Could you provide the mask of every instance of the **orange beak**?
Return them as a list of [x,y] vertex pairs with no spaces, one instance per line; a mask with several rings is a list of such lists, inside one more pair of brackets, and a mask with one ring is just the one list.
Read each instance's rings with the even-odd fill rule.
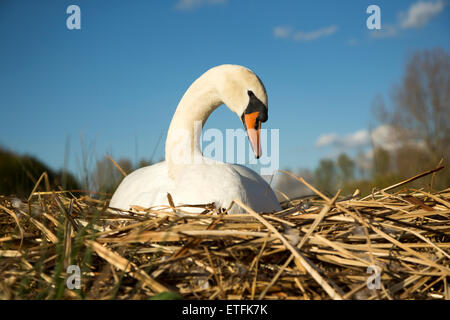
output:
[[245,114],[244,117],[244,121],[247,131],[250,142],[256,158],[260,158],[261,154],[260,143],[260,135],[261,121],[258,120],[259,112],[251,112],[253,113]]

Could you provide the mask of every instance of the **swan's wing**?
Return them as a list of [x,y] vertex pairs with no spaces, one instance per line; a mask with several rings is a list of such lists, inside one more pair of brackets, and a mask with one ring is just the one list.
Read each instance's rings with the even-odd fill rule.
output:
[[[245,166],[220,163],[192,165],[181,173],[180,177],[174,182],[168,176],[166,161],[157,164],[139,169],[124,178],[111,199],[110,207],[128,210],[132,204],[147,208],[152,206],[167,205],[167,192],[171,194],[176,205],[185,204],[205,204],[214,202],[217,207],[227,208],[234,199],[238,199],[258,212],[268,212],[282,210],[269,184],[258,174]],[[244,212],[235,204],[230,213]]]
[[265,212],[278,211],[282,209],[272,189],[268,183],[258,174],[254,171],[247,167],[237,164],[232,165],[233,169],[237,171],[241,177],[241,181],[247,204],[254,210],[258,212]]
[[[176,183],[173,195],[175,203],[180,204],[202,204],[214,202],[217,207],[228,208],[234,199],[238,199],[258,212],[268,212],[282,210],[273,191],[269,185],[262,177],[252,170],[243,166],[217,162],[213,162],[208,164],[196,164],[183,171]],[[235,204],[229,213],[242,213],[245,211]]]
[[173,183],[169,178],[167,172],[167,166],[165,161],[136,170],[124,178],[115,192],[110,203],[110,207],[128,210],[131,205],[137,205],[147,208],[156,205],[160,205],[167,204],[167,192],[171,192],[173,189]]
[[216,207],[224,208],[228,207],[232,200],[239,196],[241,185],[240,176],[230,165],[218,162],[212,161],[208,163],[202,163],[189,165],[180,173],[175,182],[174,195],[174,202],[177,204],[205,204],[214,203]]

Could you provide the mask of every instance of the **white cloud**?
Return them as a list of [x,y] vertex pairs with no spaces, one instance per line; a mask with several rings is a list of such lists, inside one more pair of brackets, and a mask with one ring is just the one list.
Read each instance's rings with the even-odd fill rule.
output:
[[407,13],[400,13],[400,18],[401,22],[400,23],[402,28],[419,28],[423,27],[435,16],[440,13],[444,9],[445,5],[444,1],[440,0],[435,1],[419,1],[415,3],[410,6]]
[[340,135],[336,133],[328,133],[320,135],[316,142],[316,147],[319,148],[332,147],[342,151],[346,149],[365,147],[369,147],[372,142],[376,146],[380,146],[387,150],[392,151],[402,146],[407,145],[423,148],[425,147],[425,141],[415,138],[414,133],[405,129],[395,128],[389,125],[383,124],[373,129],[370,133],[365,128],[346,135]]
[[175,8],[179,10],[189,10],[200,7],[206,5],[213,5],[222,4],[226,2],[228,0],[180,0],[176,3]]
[[414,135],[414,133],[405,129],[395,128],[389,125],[381,125],[374,129],[371,133],[372,140],[375,146],[378,146],[390,151],[397,149],[402,146],[408,145],[413,146],[419,148],[426,148],[425,141],[421,139],[417,139]]
[[395,37],[399,35],[400,29],[420,28],[425,26],[431,19],[444,10],[446,4],[443,0],[429,1],[424,1],[420,0],[420,1],[413,3],[406,12],[399,12],[397,21],[393,24],[388,24],[382,23],[382,30],[377,30],[375,29],[370,31],[370,37],[379,39]]
[[380,126],[374,129],[371,133],[374,145],[377,146],[382,147],[387,150],[393,150],[397,148],[398,148],[399,144],[397,139],[395,138],[396,134],[394,128],[388,125],[380,125]]
[[340,136],[336,133],[332,133],[324,134],[319,137],[316,142],[316,147],[321,148],[331,146],[336,148],[343,149],[361,147],[368,145],[370,141],[370,137],[367,130],[363,129],[364,130],[359,130],[355,132],[344,136]]
[[346,136],[345,143],[346,141],[345,145],[349,147],[356,147],[363,146],[369,144],[370,140],[370,138],[369,134],[367,130],[360,130],[350,135]]
[[323,134],[320,136],[319,137],[316,142],[316,147],[322,148],[330,145],[334,145],[339,139],[339,137],[338,135],[334,133],[329,133],[331,134]]
[[277,26],[279,27],[275,27],[273,31],[275,37],[282,38],[287,38],[289,37],[291,33],[291,29],[288,27]]
[[325,36],[329,36],[335,33],[339,28],[335,25],[330,26],[307,32],[303,31],[294,31],[289,27],[276,26],[273,31],[275,37],[282,38],[289,38],[295,41],[309,41],[317,39]]
[[296,40],[308,41],[317,39],[324,36],[328,36],[333,34],[338,30],[337,26],[333,25],[328,27],[323,28],[313,31],[307,32],[299,31],[294,33],[293,35],[293,39]]

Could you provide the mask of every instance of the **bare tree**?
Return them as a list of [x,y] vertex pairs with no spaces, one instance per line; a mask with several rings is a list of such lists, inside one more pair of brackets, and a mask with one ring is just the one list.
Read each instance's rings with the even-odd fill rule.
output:
[[442,49],[436,49],[415,53],[407,64],[404,78],[400,85],[393,88],[393,101],[395,106],[392,117],[392,123],[400,126],[415,138],[424,142],[426,147],[430,153],[431,160],[436,161],[443,157],[448,159],[450,147],[450,56]]
[[[442,158],[448,167],[450,159],[450,55],[441,48],[429,50],[419,51],[413,54],[406,65],[404,76],[400,83],[394,86],[391,93],[392,108],[389,110],[384,107],[384,103],[379,96],[374,100],[373,109],[374,113],[381,122],[389,124],[393,130],[391,138],[397,147],[389,152],[397,175],[403,176],[413,174],[420,170],[435,166]],[[438,175],[439,185],[443,187],[450,185],[450,167],[446,173]],[[374,167],[379,170],[380,162]]]

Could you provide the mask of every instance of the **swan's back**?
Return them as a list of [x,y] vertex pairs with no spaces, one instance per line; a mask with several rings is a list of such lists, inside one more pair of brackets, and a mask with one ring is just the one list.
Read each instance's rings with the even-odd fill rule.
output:
[[173,182],[167,177],[167,165],[165,161],[163,161],[153,165],[144,167],[134,171],[125,177],[115,192],[110,202],[110,207],[126,210],[130,210],[130,205],[137,205],[146,208],[156,205],[167,205],[167,193],[171,193],[173,189]]
[[[244,166],[211,161],[213,163],[192,165],[180,175],[175,184],[174,192],[176,197],[176,202],[187,204],[202,204],[214,202],[216,207],[227,209],[234,199],[238,199],[253,209],[258,212],[268,212],[282,210],[275,195],[267,182],[254,171]],[[245,211],[235,204],[229,212],[232,213],[242,213]]]
[[[214,203],[217,208],[227,209],[233,200],[238,199],[257,212],[266,212],[277,211],[281,209],[275,195],[267,182],[254,171],[244,166],[227,164],[218,162],[190,165],[173,181],[168,177],[167,165],[165,161],[157,164],[139,169],[124,178],[111,200],[110,207],[129,210],[130,205],[137,205],[145,208],[168,204],[167,193],[171,194],[176,205],[186,204],[191,205]],[[245,211],[235,203],[229,213],[241,213]],[[192,209],[193,213],[200,211]]]
[[241,177],[242,185],[245,191],[247,200],[244,204],[248,204],[251,208],[257,212],[270,212],[277,211],[281,210],[281,207],[277,199],[277,198],[269,184],[258,174],[254,171],[242,165],[235,164],[231,166],[239,173]]

